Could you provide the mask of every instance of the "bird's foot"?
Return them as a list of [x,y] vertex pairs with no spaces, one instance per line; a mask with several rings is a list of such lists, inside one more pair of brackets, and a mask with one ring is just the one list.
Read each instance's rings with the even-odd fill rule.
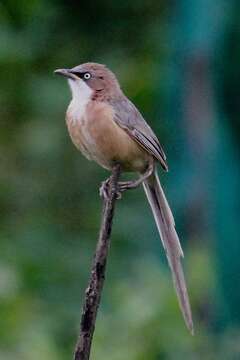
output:
[[109,196],[109,188],[110,178],[109,178],[104,181],[102,183],[99,190],[100,197],[104,199],[105,201]]
[[[100,189],[99,188],[100,197],[104,199],[105,200],[107,200],[108,199],[110,194],[109,193],[109,188],[111,177],[111,175],[109,178],[102,182]],[[121,199],[121,190],[118,186],[117,195],[116,199],[117,197],[117,199]]]
[[[152,160],[151,162],[146,170],[138,179],[131,181],[126,181],[118,182],[117,187],[117,199],[121,199],[122,195],[123,192],[130,189],[134,189],[138,187],[140,185],[150,176],[151,176],[154,170],[154,163]],[[111,175],[109,178],[102,182],[102,184],[99,191],[100,192],[100,196],[105,200],[109,198],[109,188],[111,177]]]

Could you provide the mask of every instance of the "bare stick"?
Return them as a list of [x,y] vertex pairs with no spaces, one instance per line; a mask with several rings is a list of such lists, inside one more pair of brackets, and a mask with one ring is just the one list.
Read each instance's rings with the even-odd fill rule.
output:
[[115,203],[117,196],[118,186],[117,186],[120,175],[120,166],[116,165],[113,170],[108,186],[108,196],[105,198],[103,208],[102,221],[96,250],[88,286],[86,290],[80,326],[80,332],[75,351],[74,360],[88,360],[90,356],[91,346],[99,304],[100,302],[103,285],[105,277],[105,271],[109,247]]

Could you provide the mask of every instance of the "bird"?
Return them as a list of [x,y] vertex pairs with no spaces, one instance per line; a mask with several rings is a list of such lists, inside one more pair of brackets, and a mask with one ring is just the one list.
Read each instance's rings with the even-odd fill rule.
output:
[[[72,98],[66,113],[66,122],[69,134],[73,143],[87,159],[92,160],[111,172],[117,163],[123,172],[130,172],[137,173],[139,177],[135,180],[118,182],[120,193],[128,189],[133,189],[142,184],[153,214],[160,237],[167,257],[179,303],[187,327],[193,335],[194,333],[193,323],[189,298],[181,260],[183,252],[175,227],[173,215],[161,185],[157,171],[157,166],[159,162],[164,171],[168,171],[168,167],[165,153],[157,137],[134,104],[129,100],[122,90],[115,74],[105,65],[97,63],[89,62],[70,68],[63,68],[53,71],[57,74],[67,78],[72,94]],[[100,187],[100,192],[103,197],[107,196],[109,178]]]

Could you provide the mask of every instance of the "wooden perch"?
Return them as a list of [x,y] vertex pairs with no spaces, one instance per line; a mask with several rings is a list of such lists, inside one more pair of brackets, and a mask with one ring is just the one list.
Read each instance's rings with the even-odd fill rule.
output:
[[85,297],[81,319],[80,328],[80,334],[77,342],[74,356],[74,360],[88,360],[90,356],[91,347],[97,314],[98,309],[100,302],[105,276],[105,271],[109,247],[110,245],[110,238],[112,226],[115,204],[118,194],[118,182],[120,175],[120,166],[116,165],[114,168],[108,184],[108,195],[104,200],[101,226],[99,236],[88,286],[85,293]]

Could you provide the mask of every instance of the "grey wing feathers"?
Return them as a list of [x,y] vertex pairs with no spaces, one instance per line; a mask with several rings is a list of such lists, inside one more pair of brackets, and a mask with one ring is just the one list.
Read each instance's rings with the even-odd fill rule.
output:
[[162,167],[166,170],[168,169],[166,161],[166,156],[156,136],[150,127],[146,122],[140,113],[134,105],[124,96],[122,98],[112,101],[111,104],[113,106],[115,114],[114,119],[118,125],[124,129],[134,140],[148,152],[152,155],[161,163]]

